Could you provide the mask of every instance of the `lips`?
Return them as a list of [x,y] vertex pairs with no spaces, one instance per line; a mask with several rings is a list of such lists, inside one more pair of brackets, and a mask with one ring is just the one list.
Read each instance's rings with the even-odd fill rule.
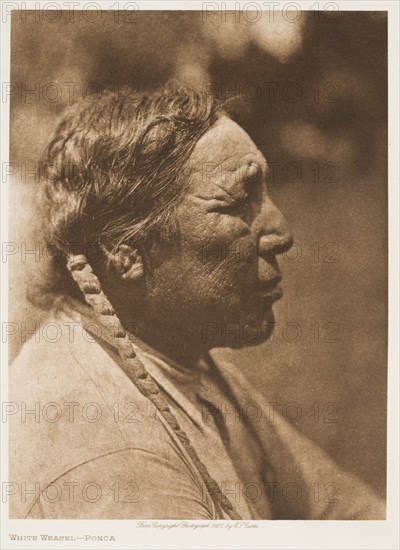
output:
[[283,290],[280,284],[282,277],[279,275],[268,281],[264,282],[259,282],[258,291],[259,297],[266,298],[272,301],[278,300],[283,294]]

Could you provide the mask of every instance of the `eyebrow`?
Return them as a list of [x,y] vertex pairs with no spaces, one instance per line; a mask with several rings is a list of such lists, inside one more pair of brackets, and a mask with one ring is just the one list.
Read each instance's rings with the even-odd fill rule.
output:
[[[224,167],[228,163],[223,163],[221,167],[221,175],[227,174],[232,175],[235,179],[235,181],[258,180],[262,174],[264,177],[268,171],[268,165],[266,160],[261,161],[248,159],[250,160],[243,162],[235,169],[230,170]],[[257,169],[250,175],[249,172],[253,167]],[[215,172],[216,172],[219,167],[215,167]],[[210,172],[210,176],[213,174]]]
[[[214,192],[210,190],[210,194],[196,194],[199,199],[206,200],[227,201],[232,204],[232,203],[242,199],[262,182],[268,171],[268,164],[261,152],[257,156],[253,153],[246,153],[252,157],[241,161],[239,167],[230,170],[225,167],[234,157],[234,155],[205,174],[203,172],[203,179],[214,182]],[[256,166],[256,170],[254,174],[249,176],[248,171],[252,166]],[[220,178],[217,177],[220,173]]]

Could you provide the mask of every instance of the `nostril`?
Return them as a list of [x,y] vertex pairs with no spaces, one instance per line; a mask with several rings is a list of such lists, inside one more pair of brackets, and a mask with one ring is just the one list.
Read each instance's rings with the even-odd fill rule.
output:
[[288,251],[292,246],[293,244],[293,236],[289,234],[283,238],[281,246],[281,250],[278,252],[281,253]]

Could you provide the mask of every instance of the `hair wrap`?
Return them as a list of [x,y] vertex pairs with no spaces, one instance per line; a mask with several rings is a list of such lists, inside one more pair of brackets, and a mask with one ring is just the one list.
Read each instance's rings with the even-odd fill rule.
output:
[[99,281],[87,260],[84,254],[68,255],[67,266],[74,280],[83,294],[87,303],[92,307],[96,315],[115,340],[120,355],[123,361],[125,372],[143,395],[150,400],[177,436],[199,472],[214,503],[225,511],[232,520],[240,520],[241,518],[230,501],[222,492],[217,483],[210,475],[206,467],[200,460],[187,435],[181,428],[170,407],[155,381],[146,370],[143,364],[137,356],[132,343],[127,332],[122,325],[111,304],[103,292]]

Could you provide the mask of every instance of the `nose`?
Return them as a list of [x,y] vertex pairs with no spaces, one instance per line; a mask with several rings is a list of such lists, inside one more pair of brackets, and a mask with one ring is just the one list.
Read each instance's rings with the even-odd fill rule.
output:
[[261,257],[265,259],[271,258],[271,255],[281,254],[290,249],[293,243],[293,238],[288,227],[286,220],[280,211],[269,198],[265,199],[259,216],[257,229],[259,238],[258,243],[258,252]]

